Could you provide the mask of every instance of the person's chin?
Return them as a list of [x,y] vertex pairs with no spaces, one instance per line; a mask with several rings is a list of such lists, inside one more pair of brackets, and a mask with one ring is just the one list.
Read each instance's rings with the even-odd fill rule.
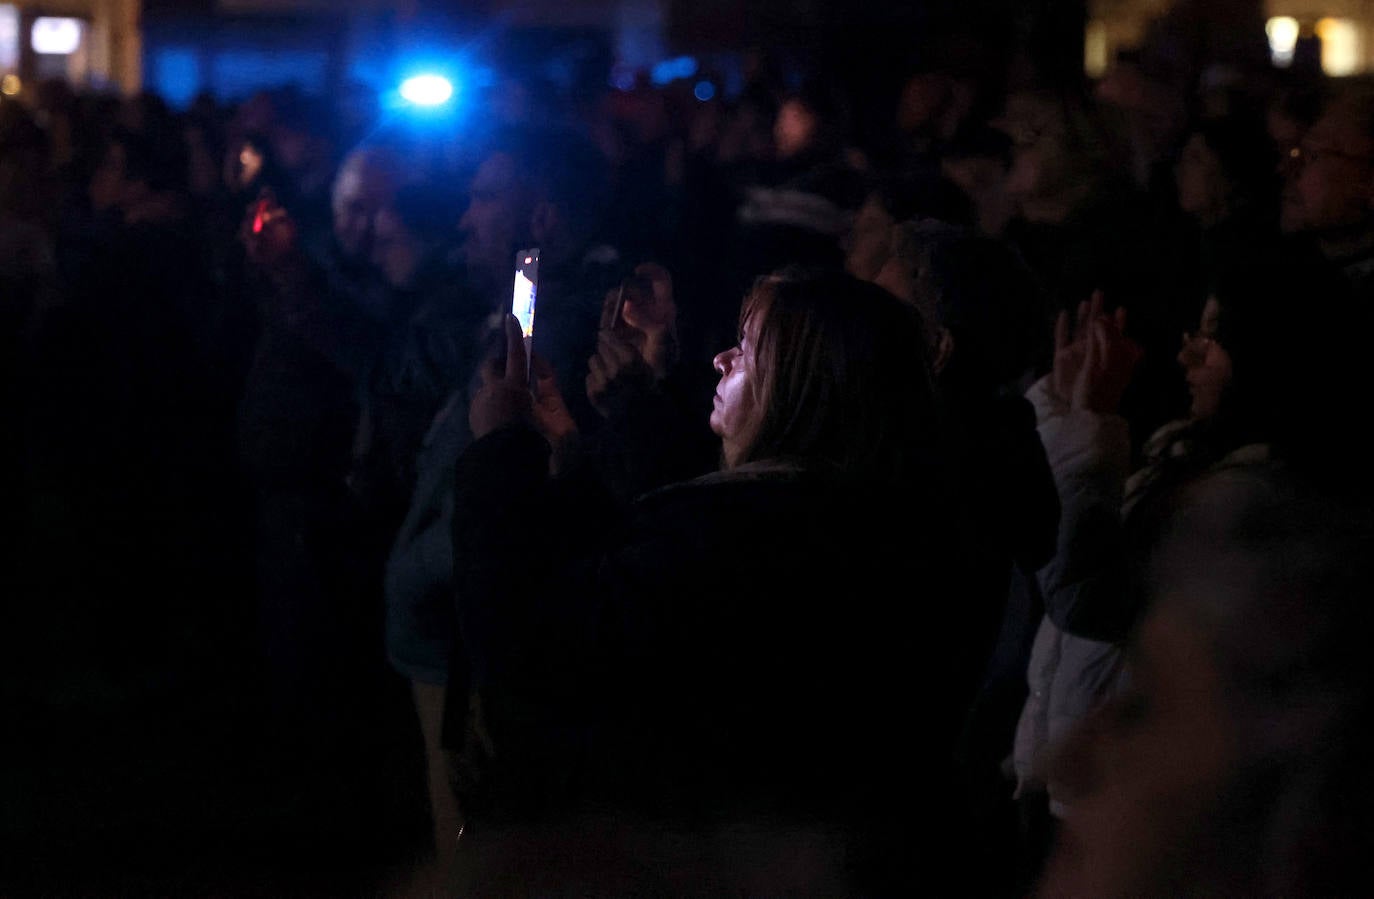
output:
[[723,424],[720,411],[720,398],[716,397],[713,404],[713,409],[709,417],[708,423],[711,430],[717,437],[723,437]]

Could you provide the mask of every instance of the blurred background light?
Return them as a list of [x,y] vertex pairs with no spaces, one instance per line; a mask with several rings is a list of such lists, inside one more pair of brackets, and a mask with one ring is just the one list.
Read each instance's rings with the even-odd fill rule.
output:
[[689,56],[679,56],[661,62],[653,66],[650,77],[653,84],[660,87],[681,79],[690,78],[697,74],[699,66],[695,57]]
[[413,104],[421,106],[438,106],[448,102],[454,94],[453,82],[443,76],[435,74],[423,74],[408,78],[400,85],[400,93],[403,99]]
[[19,42],[18,38],[20,31],[18,8],[12,4],[0,3],[0,71],[7,71],[17,68],[19,63]]
[[34,53],[53,55],[68,55],[75,52],[81,44],[83,22],[75,18],[39,17],[34,20],[31,31],[31,45]]
[[185,108],[202,88],[200,58],[195,48],[188,46],[166,46],[149,53],[147,62],[149,82],[176,108]]
[[1342,18],[1323,18],[1317,22],[1314,30],[1321,41],[1321,67],[1327,76],[1342,77],[1356,74],[1362,71],[1362,43],[1360,30],[1354,21]]
[[1266,29],[1272,62],[1276,67],[1287,68],[1292,64],[1298,39],[1300,34],[1300,27],[1297,19],[1287,16],[1270,18],[1266,24]]
[[1100,78],[1105,74],[1110,64],[1110,49],[1108,29],[1106,23],[1100,20],[1092,20],[1087,24],[1084,43],[1084,71],[1089,78]]

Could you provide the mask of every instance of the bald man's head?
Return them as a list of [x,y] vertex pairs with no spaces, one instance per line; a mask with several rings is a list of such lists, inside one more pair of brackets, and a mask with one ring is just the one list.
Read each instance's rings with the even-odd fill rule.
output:
[[334,182],[331,199],[333,230],[337,243],[346,255],[353,259],[366,260],[371,253],[375,220],[379,211],[393,200],[402,181],[399,157],[388,149],[372,147],[356,150],[349,154],[340,166]]

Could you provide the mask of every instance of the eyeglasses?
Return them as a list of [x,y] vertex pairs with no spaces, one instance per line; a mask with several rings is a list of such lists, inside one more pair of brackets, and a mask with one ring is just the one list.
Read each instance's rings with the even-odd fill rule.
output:
[[1374,160],[1374,156],[1366,154],[1358,154],[1346,152],[1333,147],[1319,145],[1308,142],[1303,144],[1295,145],[1290,148],[1287,155],[1289,164],[1299,167],[1316,163],[1326,157],[1343,159],[1364,164],[1368,164]]

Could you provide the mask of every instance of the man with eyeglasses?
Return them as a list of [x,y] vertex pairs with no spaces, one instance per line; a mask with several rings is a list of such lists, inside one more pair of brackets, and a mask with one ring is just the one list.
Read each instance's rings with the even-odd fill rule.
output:
[[1284,234],[1305,236],[1313,240],[1329,260],[1338,265],[1361,292],[1374,297],[1374,93],[1366,91],[1344,93],[1333,99],[1297,145],[1289,150],[1284,165],[1284,185],[1280,221]]

